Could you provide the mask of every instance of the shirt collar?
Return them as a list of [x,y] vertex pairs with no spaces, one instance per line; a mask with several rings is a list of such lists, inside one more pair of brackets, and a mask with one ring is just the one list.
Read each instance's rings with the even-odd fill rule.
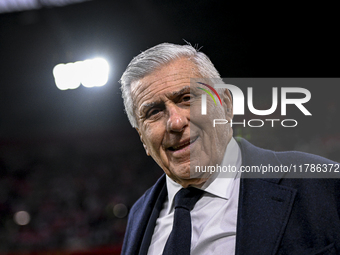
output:
[[[233,184],[231,185],[235,178],[239,177],[238,171],[230,173],[218,172],[213,173],[207,181],[201,188],[204,191],[227,200],[230,198],[231,193]],[[222,161],[221,167],[224,166],[228,167],[235,166],[237,170],[240,168],[242,160],[241,151],[235,139],[232,137],[228,145]],[[182,187],[181,185],[173,181],[170,177],[166,176],[166,182],[168,194],[168,206],[167,211],[168,215],[171,211],[173,206],[173,199],[176,194]]]

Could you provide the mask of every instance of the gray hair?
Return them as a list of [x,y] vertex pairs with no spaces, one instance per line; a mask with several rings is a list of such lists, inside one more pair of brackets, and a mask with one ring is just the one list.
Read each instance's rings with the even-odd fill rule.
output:
[[187,58],[197,65],[199,71],[202,76],[208,78],[220,78],[220,75],[208,57],[204,54],[190,45],[179,45],[168,43],[162,43],[148,49],[132,59],[132,60],[127,67],[120,80],[122,95],[124,102],[125,110],[132,127],[139,127],[134,112],[134,104],[131,95],[131,84],[143,78],[163,66],[173,61],[183,57]]

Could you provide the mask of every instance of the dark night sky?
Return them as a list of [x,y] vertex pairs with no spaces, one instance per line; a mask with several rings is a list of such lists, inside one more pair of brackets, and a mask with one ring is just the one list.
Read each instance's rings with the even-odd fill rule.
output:
[[[184,39],[189,42],[203,47],[202,51],[207,54],[220,72],[222,77],[337,77],[339,72],[337,66],[339,56],[336,17],[332,12],[332,8],[325,9],[318,6],[303,8],[284,6],[228,6],[222,1],[134,1],[93,0],[88,2],[55,8],[48,8],[0,15],[0,138],[4,140],[63,136],[67,135],[119,133],[124,137],[130,137],[133,131],[124,116],[118,81],[122,72],[130,60],[141,51],[162,42],[185,43]],[[52,69],[56,64],[77,61],[97,56],[104,57],[110,62],[111,70],[110,79],[106,86],[94,89],[81,87],[75,90],[59,91],[54,83]],[[321,93],[319,87],[304,86],[312,91],[312,100],[310,104],[316,114],[313,119],[316,123],[332,107],[338,109],[338,87],[330,87]],[[333,120],[338,127],[340,122]],[[322,133],[328,132],[320,127]]]

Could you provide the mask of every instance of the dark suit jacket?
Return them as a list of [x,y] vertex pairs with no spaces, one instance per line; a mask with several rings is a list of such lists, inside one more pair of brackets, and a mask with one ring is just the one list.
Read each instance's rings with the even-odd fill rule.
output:
[[[286,178],[279,176],[275,178],[241,178],[239,200],[236,242],[236,254],[259,254],[263,255],[272,254],[302,255],[307,254],[340,254],[340,183],[339,179],[316,179],[312,178],[306,179]],[[146,254],[150,243],[156,221],[167,193],[164,174],[135,204],[130,211],[128,223],[122,250],[122,255]],[[241,138],[239,142],[242,153],[242,165],[249,166],[264,164],[279,165],[285,165],[306,163],[313,164],[326,164],[334,162],[318,156],[299,152],[276,152],[258,148]]]

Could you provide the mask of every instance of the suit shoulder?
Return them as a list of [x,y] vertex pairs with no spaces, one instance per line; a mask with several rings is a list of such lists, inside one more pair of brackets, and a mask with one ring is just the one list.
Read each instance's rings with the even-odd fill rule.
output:
[[283,162],[297,163],[316,164],[316,163],[321,164],[339,164],[336,162],[321,156],[313,154],[297,151],[284,151],[282,152],[275,152],[276,155],[279,160]]

